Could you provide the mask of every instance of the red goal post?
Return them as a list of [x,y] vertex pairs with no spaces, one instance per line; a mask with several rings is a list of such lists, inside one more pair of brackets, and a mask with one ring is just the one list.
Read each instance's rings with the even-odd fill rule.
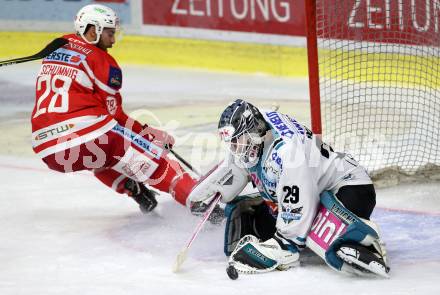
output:
[[336,148],[350,153],[358,159],[373,176],[382,175],[404,176],[438,177],[440,169],[440,17],[440,0],[305,0],[307,21],[307,37],[312,128],[315,133],[322,134],[323,139]]

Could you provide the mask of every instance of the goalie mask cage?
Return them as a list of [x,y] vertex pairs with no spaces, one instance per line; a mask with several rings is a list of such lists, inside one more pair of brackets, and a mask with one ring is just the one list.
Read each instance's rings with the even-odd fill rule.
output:
[[323,139],[337,149],[346,151],[359,160],[373,178],[386,175],[430,177],[438,178],[440,163],[440,90],[439,69],[440,25],[440,0],[306,0],[309,73],[312,119],[312,128],[315,133],[322,134]]

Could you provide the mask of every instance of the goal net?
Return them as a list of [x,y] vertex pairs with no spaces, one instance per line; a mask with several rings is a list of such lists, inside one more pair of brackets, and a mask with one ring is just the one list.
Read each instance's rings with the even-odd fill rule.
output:
[[316,0],[314,4],[307,0],[309,6],[315,4],[316,14],[316,21],[308,21],[309,37],[312,31],[310,27],[315,25],[317,45],[316,71],[319,75],[319,87],[323,138],[338,149],[349,152],[363,164],[373,177],[384,176],[402,178],[401,176],[438,177],[440,162],[440,81],[439,77],[440,17],[440,0],[388,0],[384,1],[366,0]]

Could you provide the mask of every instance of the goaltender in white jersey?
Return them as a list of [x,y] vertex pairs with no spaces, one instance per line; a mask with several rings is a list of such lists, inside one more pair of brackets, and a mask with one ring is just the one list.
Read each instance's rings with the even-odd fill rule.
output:
[[[239,271],[245,273],[267,272],[275,269],[284,270],[298,264],[300,251],[307,245],[327,262],[333,269],[361,274],[376,274],[387,278],[389,269],[386,263],[386,253],[379,236],[377,227],[369,218],[375,206],[375,191],[371,180],[364,168],[357,163],[352,157],[344,153],[336,152],[312,133],[308,128],[299,123],[293,118],[275,111],[264,111],[243,100],[236,100],[227,107],[222,114],[219,123],[219,135],[228,147],[228,157],[214,170],[191,192],[189,199],[194,205],[201,202],[208,203],[216,192],[222,193],[222,200],[227,204],[225,212],[227,219],[225,239],[225,252],[229,257],[229,263]],[[334,218],[339,230],[332,239],[323,234],[313,236],[313,230],[322,226],[324,216]],[[259,190],[258,195],[238,196],[249,181]]]

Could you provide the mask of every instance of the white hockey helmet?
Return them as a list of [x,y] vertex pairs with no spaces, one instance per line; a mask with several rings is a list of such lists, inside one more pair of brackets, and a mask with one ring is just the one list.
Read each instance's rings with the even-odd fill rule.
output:
[[[106,6],[97,4],[91,4],[87,5],[80,9],[75,18],[74,24],[75,26],[75,31],[82,37],[84,41],[90,44],[97,44],[99,41],[104,28],[113,28],[119,31],[119,19],[115,12],[110,8]],[[84,36],[86,30],[88,25],[93,25],[96,29],[97,38],[93,41],[88,41]]]

